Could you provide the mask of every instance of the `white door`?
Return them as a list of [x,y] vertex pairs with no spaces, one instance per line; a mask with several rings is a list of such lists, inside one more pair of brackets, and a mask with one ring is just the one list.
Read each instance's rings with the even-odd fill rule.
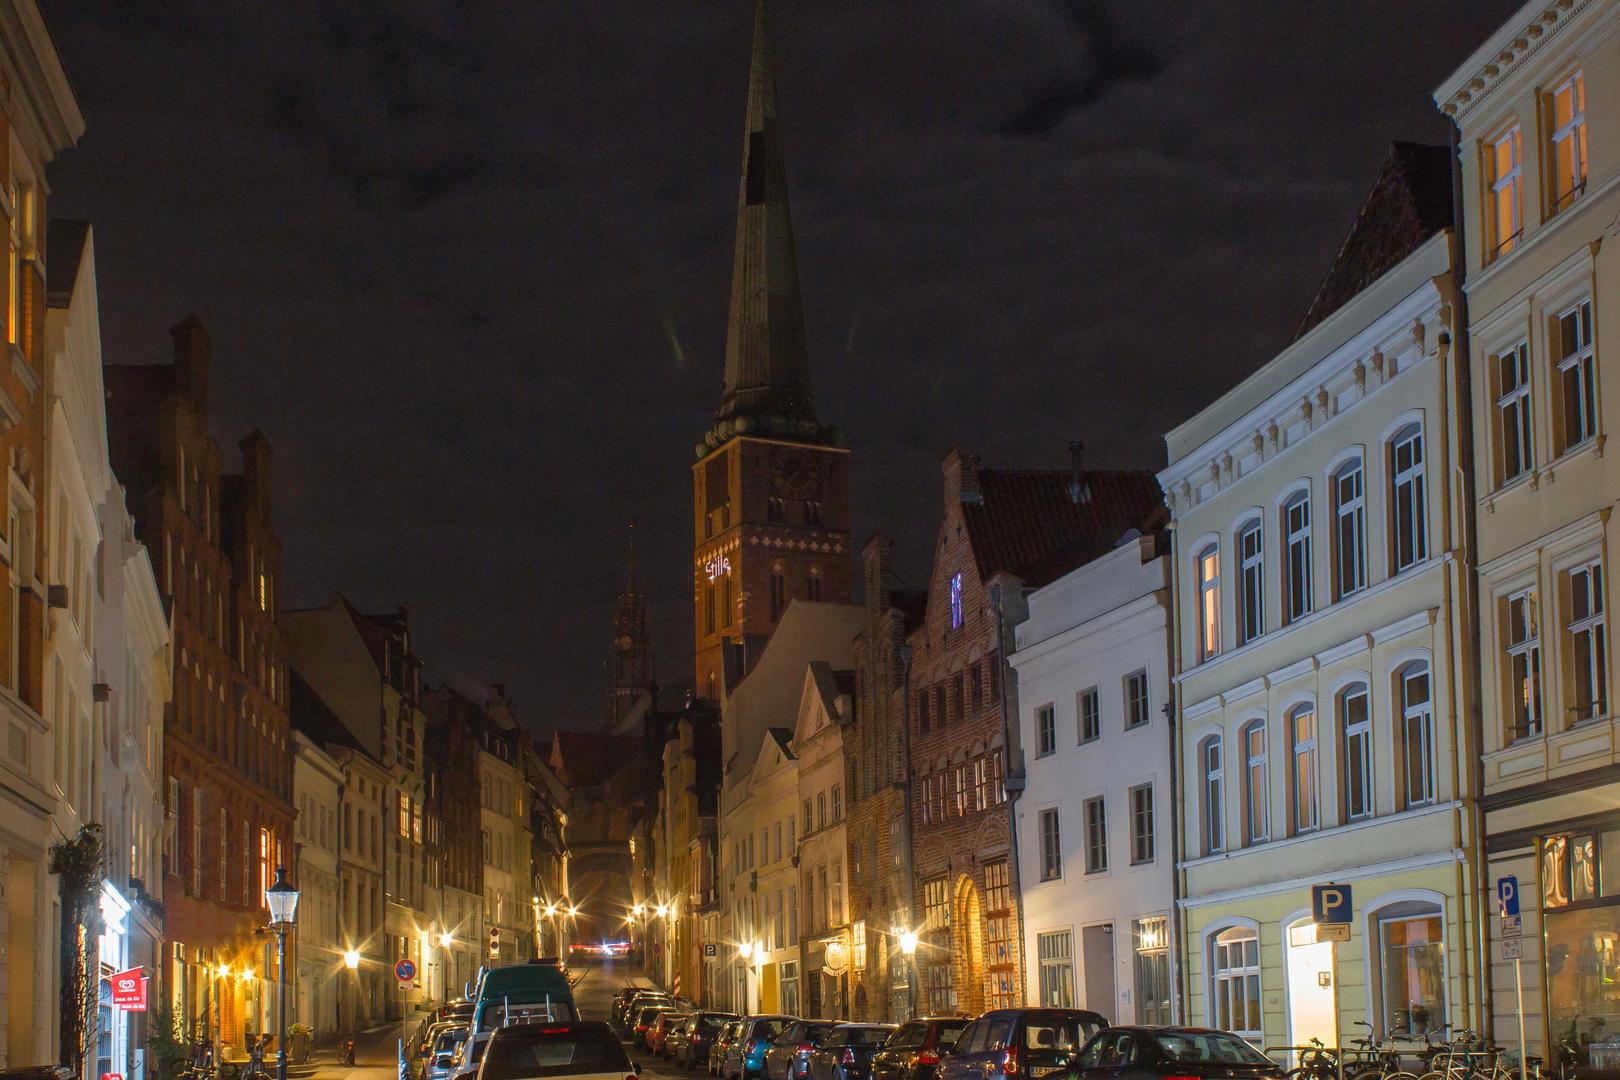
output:
[[1336,1024],[1336,995],[1333,946],[1331,942],[1317,942],[1315,923],[1303,921],[1288,928],[1285,949],[1288,991],[1289,1043],[1295,1046],[1307,1046],[1313,1037],[1329,1048],[1339,1045]]

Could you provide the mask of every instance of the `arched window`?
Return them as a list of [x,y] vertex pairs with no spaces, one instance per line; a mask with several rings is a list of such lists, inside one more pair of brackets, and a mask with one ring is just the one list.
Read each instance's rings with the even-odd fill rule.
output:
[[1344,794],[1343,812],[1345,821],[1363,820],[1373,814],[1373,785],[1370,710],[1370,699],[1365,683],[1355,683],[1342,690],[1338,698],[1338,710],[1341,732],[1341,752],[1343,760],[1342,783]]
[[1292,766],[1290,776],[1292,799],[1293,830],[1296,834],[1316,830],[1319,826],[1317,719],[1314,705],[1304,704],[1294,709],[1288,717],[1292,747]]
[[1311,587],[1310,520],[1309,493],[1302,491],[1293,496],[1284,507],[1282,515],[1282,533],[1284,540],[1283,584],[1285,621],[1292,621],[1302,617],[1312,610]]
[[1243,730],[1246,840],[1249,844],[1264,842],[1269,838],[1269,773],[1267,757],[1265,721],[1255,721]]
[[1208,660],[1220,652],[1219,633],[1220,606],[1219,552],[1216,544],[1211,543],[1199,551],[1196,557],[1198,579],[1197,586],[1198,620],[1198,654],[1200,661]]
[[1426,497],[1421,427],[1414,423],[1405,428],[1391,440],[1391,471],[1392,511],[1391,517],[1393,566],[1396,573],[1426,558]]
[[1206,856],[1224,851],[1224,777],[1222,755],[1222,741],[1219,735],[1212,735],[1203,741],[1200,748],[1202,772],[1202,788],[1201,811],[1203,823],[1203,852]]
[[1438,894],[1429,899],[1415,889],[1389,896],[1386,904],[1375,898],[1368,907],[1369,951],[1376,959],[1368,965],[1371,1000],[1381,1006],[1373,1011],[1383,1019],[1383,1035],[1426,1035],[1441,1029],[1448,1016],[1444,915]]
[[1209,1022],[1212,1026],[1254,1039],[1261,1038],[1259,945],[1256,931],[1248,927],[1231,927],[1214,936],[1210,941],[1211,1003]]
[[1435,802],[1435,751],[1429,666],[1419,660],[1403,668],[1397,678],[1398,697],[1401,709],[1401,743],[1404,804],[1408,807],[1426,805]]
[[1365,519],[1364,474],[1362,463],[1359,457],[1341,465],[1334,475],[1335,522],[1334,539],[1334,589],[1338,597],[1350,595],[1366,585],[1365,556]]
[[1263,558],[1263,536],[1261,520],[1255,519],[1239,527],[1237,538],[1237,551],[1239,578],[1237,625],[1239,644],[1244,644],[1264,634]]

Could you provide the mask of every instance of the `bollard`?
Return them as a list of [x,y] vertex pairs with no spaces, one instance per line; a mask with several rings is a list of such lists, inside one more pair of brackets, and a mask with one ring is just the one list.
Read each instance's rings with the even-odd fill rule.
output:
[[410,1071],[405,1049],[405,1041],[402,1037],[398,1042],[398,1080],[410,1080]]

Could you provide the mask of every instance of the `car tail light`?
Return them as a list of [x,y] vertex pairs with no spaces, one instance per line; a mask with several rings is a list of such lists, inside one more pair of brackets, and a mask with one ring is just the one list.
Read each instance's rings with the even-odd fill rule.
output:
[[753,1037],[747,1040],[746,1053],[751,1056],[756,1052],[759,1047],[761,1040],[757,1037]]
[[1018,1046],[1014,1044],[1009,1046],[1005,1052],[1000,1069],[1001,1074],[1006,1077],[1015,1077],[1021,1072],[1021,1060]]
[[917,1064],[922,1065],[938,1065],[940,1060],[938,1054],[932,1050],[923,1050],[918,1053],[917,1058]]
[[814,1051],[814,1046],[807,1042],[802,1042],[797,1049],[797,1053],[804,1055],[808,1055]]
[[847,1065],[855,1064],[857,1059],[853,1048],[845,1048],[842,1058],[842,1062]]

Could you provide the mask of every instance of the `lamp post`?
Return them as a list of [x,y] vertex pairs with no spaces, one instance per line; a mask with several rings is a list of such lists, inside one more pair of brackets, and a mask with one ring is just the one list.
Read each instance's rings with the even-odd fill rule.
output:
[[278,949],[278,1013],[277,1080],[287,1080],[286,1034],[287,1030],[285,1013],[286,997],[286,934],[294,926],[294,918],[299,896],[299,891],[285,881],[284,870],[278,866],[274,883],[265,890],[266,904],[270,912],[271,930],[277,935]]
[[900,933],[898,937],[901,950],[907,959],[909,969],[908,976],[910,1002],[909,1007],[911,1016],[915,1017],[917,1010],[917,988],[918,974],[915,958],[920,936],[914,931],[906,930]]

